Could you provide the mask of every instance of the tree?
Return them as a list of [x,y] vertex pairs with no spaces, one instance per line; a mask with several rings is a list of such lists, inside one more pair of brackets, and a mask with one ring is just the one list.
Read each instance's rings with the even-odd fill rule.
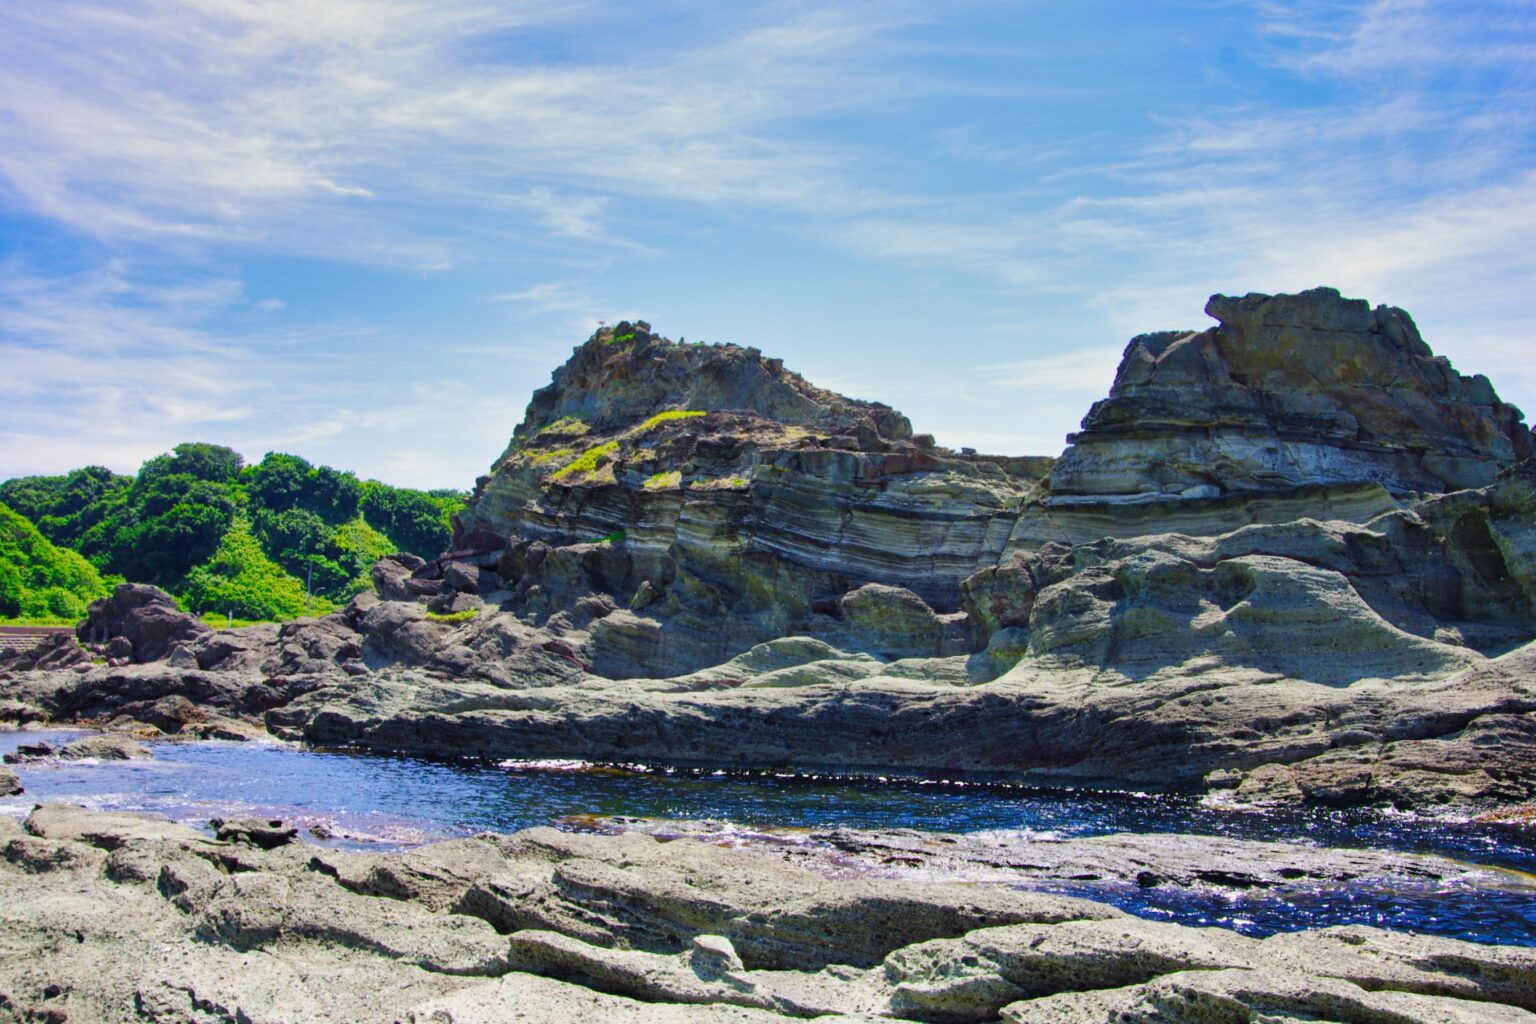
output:
[[226,484],[235,482],[244,467],[243,457],[232,449],[222,446],[204,443],[185,443],[175,446],[170,460],[171,472],[189,474],[199,479]]
[[40,534],[29,520],[0,503],[0,616],[50,617],[74,620],[82,617],[89,602],[107,594],[107,586],[93,566],[76,552],[57,547]]
[[174,589],[192,567],[209,559],[232,523],[239,505],[238,495],[230,485],[202,479],[187,473],[165,473],[168,457],[161,456],[149,461],[158,465],[150,472],[139,475],[128,497],[128,506],[109,535],[101,539],[107,546],[106,564],[111,570],[133,579]]
[[297,507],[304,503],[309,487],[308,482],[312,467],[306,460],[292,455],[272,452],[267,454],[259,464],[246,474],[246,484],[253,506],[278,512]]
[[367,523],[392,538],[401,550],[430,558],[448,549],[452,539],[451,515],[464,507],[463,499],[451,491],[445,496],[404,488],[396,488],[371,480],[364,484],[360,508]]
[[211,558],[188,573],[184,599],[188,607],[197,612],[212,612],[252,619],[290,619],[305,613],[306,601],[303,584],[287,574],[265,554],[253,533],[249,519],[241,514],[234,521]]

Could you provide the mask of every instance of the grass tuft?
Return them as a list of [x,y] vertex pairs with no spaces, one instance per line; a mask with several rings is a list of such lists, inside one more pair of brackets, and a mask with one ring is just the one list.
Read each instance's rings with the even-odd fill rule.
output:
[[447,624],[460,624],[471,620],[477,615],[478,609],[471,608],[458,612],[448,613],[426,612],[425,617],[428,621]]
[[652,416],[643,422],[633,430],[634,435],[644,433],[664,423],[685,419],[705,416],[707,412],[698,410],[666,410]]
[[571,462],[551,475],[553,480],[565,480],[577,474],[591,473],[595,469],[602,458],[611,455],[619,449],[619,444],[616,440],[590,447]]
[[579,417],[571,416],[566,416],[542,428],[536,436],[553,436],[580,437],[590,432],[591,427]]
[[681,485],[682,473],[678,470],[658,472],[644,481],[643,488],[649,491],[664,490],[677,488]]

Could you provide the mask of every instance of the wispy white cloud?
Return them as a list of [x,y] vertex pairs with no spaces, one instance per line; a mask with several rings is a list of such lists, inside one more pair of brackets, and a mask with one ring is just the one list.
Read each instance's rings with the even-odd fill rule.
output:
[[[444,485],[472,480],[518,418],[501,396],[494,371],[474,383],[453,377],[413,377],[413,358],[378,347],[368,365],[360,367],[353,346],[355,329],[293,329],[282,323],[258,323],[272,312],[248,300],[238,280],[215,276],[160,279],[124,262],[68,276],[43,276],[12,261],[0,265],[0,449],[0,479],[94,463],[132,473],[144,460],[189,439],[227,444],[255,459],[270,450],[286,450],[387,479],[397,447],[436,451],[435,462],[418,464],[407,481]],[[413,386],[390,387],[403,379]]]
[[[1,382],[0,439],[76,430],[114,451],[111,430],[133,431],[148,455],[203,428],[263,445],[339,446],[367,431],[369,459],[396,453],[468,449],[466,480],[497,452],[521,409],[526,373],[480,406],[488,381],[459,382],[442,367],[472,357],[496,374],[509,362],[559,357],[601,317],[615,318],[672,280],[666,305],[685,310],[719,282],[678,258],[684,247],[744,260],[739,292],[816,293],[833,308],[840,260],[891,289],[959,292],[952,346],[997,346],[913,384],[914,418],[952,444],[986,433],[1051,448],[1109,381],[1123,340],[1146,329],[1201,326],[1200,300],[1212,291],[1281,290],[1324,284],[1411,309],[1434,346],[1536,407],[1536,386],[1514,369],[1536,324],[1524,307],[1536,284],[1536,24],[1525,1],[1228,0],[1190,6],[1248,18],[1242,63],[1268,77],[1259,86],[1224,66],[1201,73],[1222,88],[1164,103],[1111,99],[1126,84],[1090,58],[1065,69],[1032,33],[1036,8],[986,0],[943,15],[903,0],[851,5],[795,1],[737,8],[677,3],[641,22],[632,4],[437,0],[70,0],[0,6],[0,208],[60,224],[105,261],[96,271],[64,276],[0,267],[0,355],[26,371]],[[470,276],[459,303],[484,319],[461,338],[447,315],[429,359],[373,352],[402,328],[365,307],[343,324],[307,309],[304,290],[248,301],[234,266],[275,255],[376,266],[438,280]],[[485,422],[448,428],[434,398],[390,392],[391,418],[368,390],[388,375],[432,383]],[[828,369],[870,387],[867,397],[903,400],[901,381],[861,379],[855,360]],[[1012,38],[956,29],[978,12],[1018,31]],[[492,344],[499,319],[519,330],[516,347]],[[771,236],[783,245],[754,264],[751,246]],[[1030,429],[992,428],[1026,408]],[[1008,323],[1049,324],[1015,336]]]
[[835,151],[774,131],[778,122],[859,103],[889,85],[858,74],[858,49],[887,26],[877,17],[830,9],[788,14],[777,22],[741,17],[735,34],[686,48],[555,64],[538,61],[519,34],[570,20],[571,7],[552,3],[484,4],[458,0],[332,0],[324,5],[240,0],[81,0],[44,6],[9,5],[0,12],[0,178],[17,199],[40,213],[107,239],[150,234],[280,245],[329,238],[331,253],[389,257],[365,239],[350,253],[327,224],[390,221],[397,203],[464,203],[463,218],[501,202],[558,237],[581,240],[603,236],[615,196],[661,197],[696,203],[755,203],[825,209],[855,200]]

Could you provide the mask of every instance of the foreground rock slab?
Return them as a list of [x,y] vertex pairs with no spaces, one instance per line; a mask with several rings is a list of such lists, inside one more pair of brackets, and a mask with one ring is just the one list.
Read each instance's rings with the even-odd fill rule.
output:
[[878,877],[836,878],[768,849],[536,829],[509,836],[488,834],[390,855],[349,854],[292,843],[272,847],[221,841],[153,816],[97,813],[58,804],[41,806],[22,824],[0,821],[0,1021],[411,1022],[418,1024],[601,1021],[916,1020],[942,1022],[1174,1022],[1333,1021],[1350,1024],[1536,1021],[1536,950],[1486,946],[1351,927],[1252,939],[1231,932],[1144,921],[1089,901],[1022,892],[1005,885]]

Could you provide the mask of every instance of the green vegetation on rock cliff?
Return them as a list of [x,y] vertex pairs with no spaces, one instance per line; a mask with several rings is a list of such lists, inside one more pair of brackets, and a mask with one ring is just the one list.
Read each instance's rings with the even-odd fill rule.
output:
[[[18,478],[0,483],[0,498],[52,545],[80,553],[97,574],[106,573],[163,587],[179,595],[191,608],[258,618],[284,618],[303,613],[306,576],[320,602],[341,601],[370,586],[367,569],[381,556],[401,551],[431,557],[451,546],[451,516],[464,505],[460,494],[397,488],[284,453],[271,453],[248,467],[239,453],[222,446],[188,442],[145,462],[136,476],[120,476],[101,466],[84,467],[60,476]],[[41,614],[0,609],[0,615]]]

